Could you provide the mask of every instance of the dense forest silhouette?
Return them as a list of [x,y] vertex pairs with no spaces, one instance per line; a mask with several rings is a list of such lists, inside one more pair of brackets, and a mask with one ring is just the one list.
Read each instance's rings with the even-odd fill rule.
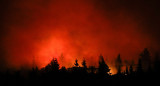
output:
[[[154,60],[151,60],[151,56],[150,53],[146,47],[142,53],[141,53],[137,63],[136,65],[133,61],[131,64],[122,64],[124,63],[121,58],[120,54],[118,55],[115,61],[115,68],[117,69],[117,73],[112,75],[111,70],[105,61],[103,55],[99,55],[99,65],[97,68],[94,66],[87,66],[87,63],[85,59],[81,62],[79,62],[76,58],[75,61],[74,66],[70,68],[66,68],[65,66],[60,67],[57,59],[53,58],[50,63],[43,68],[39,69],[36,65],[30,70],[24,70],[10,71],[2,72],[0,73],[0,77],[1,85],[16,85],[25,86],[34,85],[38,86],[39,85],[43,86],[60,84],[63,85],[67,85],[65,84],[72,85],[76,85],[80,84],[85,85],[109,85],[107,86],[114,85],[134,86],[137,85],[145,85],[150,84],[155,85],[159,83],[158,81],[157,81],[160,75],[160,58],[158,53],[155,54]],[[122,67],[125,67],[125,70],[122,70]],[[79,66],[80,63],[83,66]],[[77,84],[72,84],[75,83]]]

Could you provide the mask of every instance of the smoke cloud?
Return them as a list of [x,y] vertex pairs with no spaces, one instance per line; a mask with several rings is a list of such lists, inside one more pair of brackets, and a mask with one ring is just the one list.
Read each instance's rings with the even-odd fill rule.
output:
[[88,65],[98,65],[99,55],[102,54],[109,65],[112,65],[114,60],[120,52],[123,60],[137,60],[139,57],[139,53],[143,51],[144,48],[148,48],[153,53],[160,50],[159,41],[160,43],[159,34],[159,25],[158,20],[160,19],[159,15],[160,13],[158,9],[159,7],[157,3],[158,0],[147,1],[141,0],[127,1],[129,0],[1,0],[0,29],[0,40],[1,58],[0,56],[1,64],[2,68],[19,68],[23,66],[32,67],[33,65],[33,61],[35,58],[35,64],[40,67],[43,67],[54,57],[58,58],[59,63],[63,66],[69,67],[73,66],[75,59],[78,59],[80,64],[83,59],[86,59]]

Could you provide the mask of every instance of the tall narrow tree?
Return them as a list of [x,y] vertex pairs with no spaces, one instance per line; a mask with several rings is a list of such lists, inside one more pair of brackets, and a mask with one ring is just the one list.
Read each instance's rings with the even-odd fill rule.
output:
[[106,64],[102,55],[100,55],[99,58],[100,58],[99,63],[99,67],[98,71],[100,75],[109,75],[109,70],[110,72],[109,66]]
[[140,75],[141,75],[143,71],[142,66],[142,62],[140,58],[138,61],[137,70],[137,74]]
[[128,75],[129,73],[127,64],[126,67],[125,74]]
[[116,67],[117,71],[117,74],[121,74],[122,61],[120,55],[120,53],[117,57],[116,61],[115,62]]
[[133,65],[131,64],[129,68],[129,74],[132,75],[133,73]]
[[85,73],[87,73],[87,67],[85,59],[82,61],[83,71]]

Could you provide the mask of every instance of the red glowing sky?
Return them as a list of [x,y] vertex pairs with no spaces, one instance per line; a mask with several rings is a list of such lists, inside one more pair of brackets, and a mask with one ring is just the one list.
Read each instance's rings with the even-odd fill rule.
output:
[[[150,5],[149,2],[145,2],[136,0],[133,2],[126,2],[126,0],[122,0],[121,2],[117,0],[79,0],[16,0],[12,1],[6,0],[2,0],[2,4],[1,8],[3,9],[2,13],[1,28],[1,53],[1,58],[6,67],[15,67],[17,68],[23,66],[32,66],[33,58],[35,58],[35,63],[40,67],[44,66],[54,57],[58,58],[59,62],[61,66],[72,67],[76,58],[81,62],[85,58],[88,65],[98,65],[98,57],[101,53],[107,62],[111,65],[113,61],[117,56],[120,52],[123,60],[135,60],[139,57],[139,53],[145,48],[149,48],[151,52],[159,51],[159,36],[157,32],[159,27],[157,21],[156,22],[157,17],[149,17],[158,15],[157,12],[157,5]],[[149,29],[153,27],[155,29]],[[60,56],[63,54],[64,57]],[[141,6],[142,2],[144,4]],[[152,13],[149,12],[152,11]],[[153,21],[153,23],[150,22]]]

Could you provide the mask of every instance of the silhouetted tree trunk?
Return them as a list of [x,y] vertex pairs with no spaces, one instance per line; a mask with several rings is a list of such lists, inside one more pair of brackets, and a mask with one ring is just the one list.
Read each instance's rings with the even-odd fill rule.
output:
[[125,74],[128,75],[129,73],[127,64],[126,67]]
[[86,61],[84,59],[82,63],[83,68],[83,72],[86,73],[87,73],[87,68]]
[[139,75],[143,74],[142,62],[140,58],[138,61],[137,70],[137,74]]
[[117,57],[116,61],[115,62],[116,67],[117,71],[117,74],[121,74],[122,61],[120,55],[120,53]]
[[133,65],[131,64],[129,68],[129,71],[130,75],[133,75]]

